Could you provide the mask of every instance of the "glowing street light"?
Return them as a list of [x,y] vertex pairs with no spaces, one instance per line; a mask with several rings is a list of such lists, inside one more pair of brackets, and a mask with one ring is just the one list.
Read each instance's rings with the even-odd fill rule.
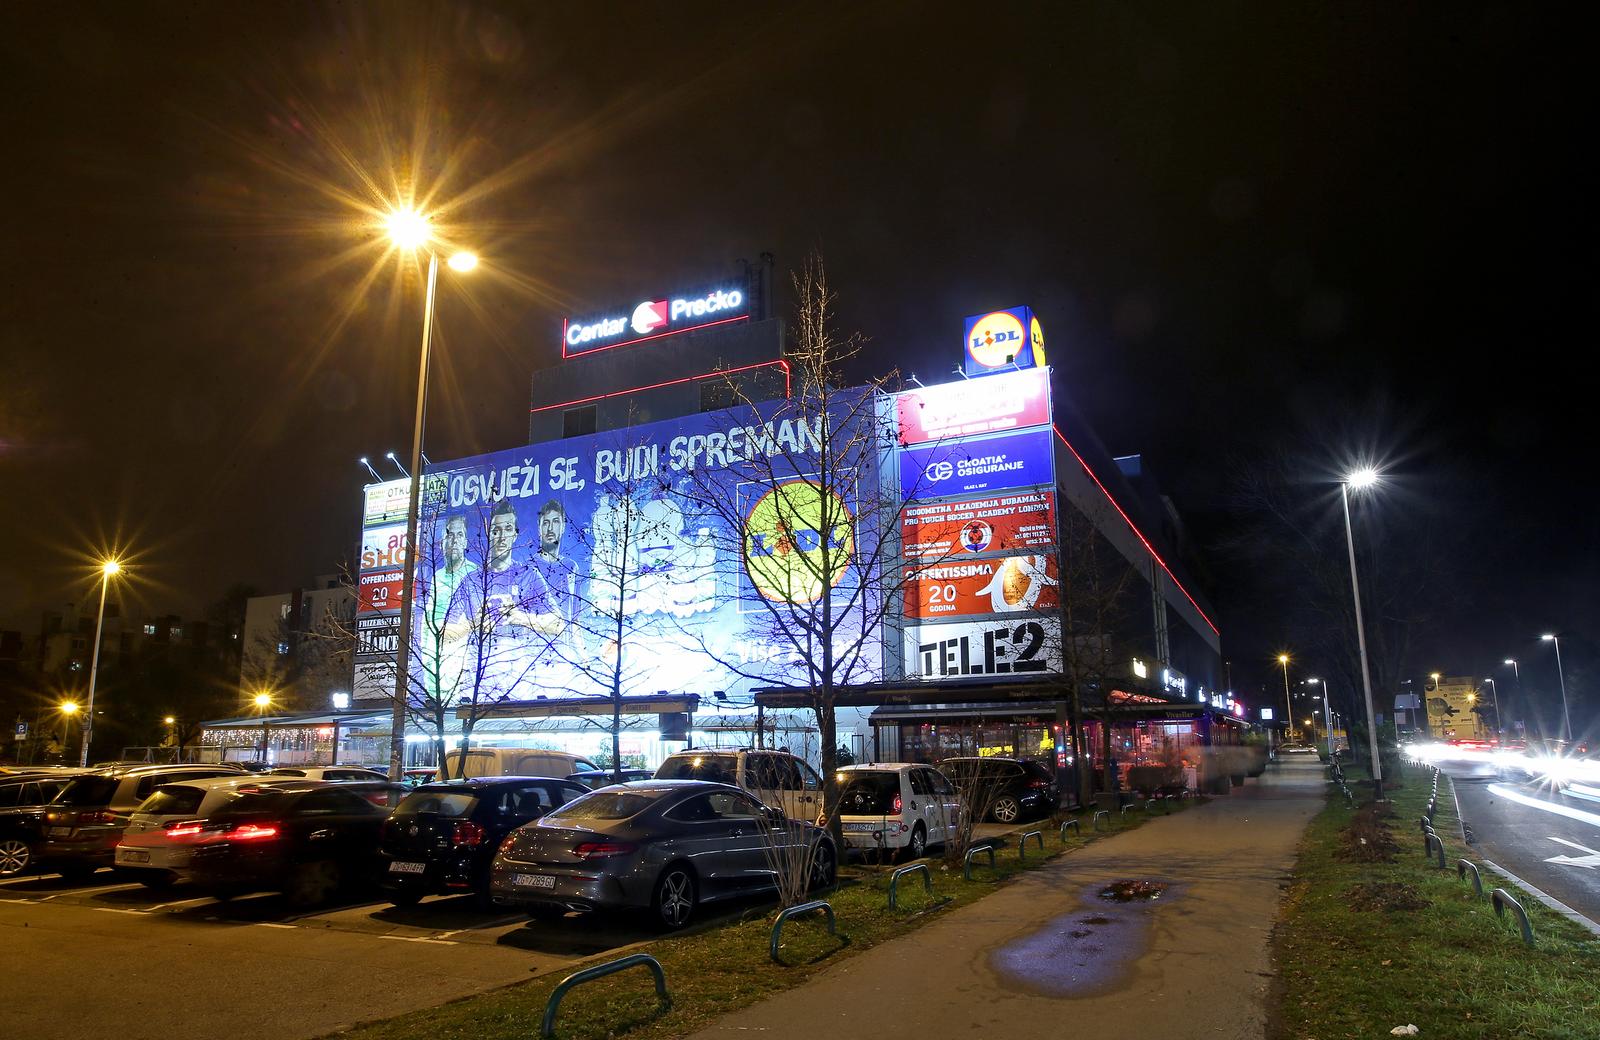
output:
[[1495,731],[1497,738],[1503,736],[1503,730],[1498,702],[1497,683],[1493,676],[1486,676],[1483,681],[1487,682],[1491,687],[1492,698],[1495,714]]
[[102,588],[100,598],[88,691],[88,700],[84,723],[80,756],[80,767],[87,768],[89,760],[90,743],[92,738],[97,673],[103,629],[104,612],[110,578],[122,573],[121,563],[113,558],[102,562],[99,569],[102,577]]
[[1359,490],[1376,486],[1380,478],[1375,470],[1369,467],[1354,471],[1340,481],[1341,497],[1346,534],[1361,665],[1364,699],[1367,719],[1371,769],[1374,783],[1374,797],[1376,802],[1384,801],[1381,761],[1379,753],[1377,724],[1372,695],[1367,651],[1350,512],[1349,496],[1351,488]]
[[[392,212],[386,222],[390,239],[397,248],[409,251],[421,249],[427,252],[428,260],[418,381],[410,469],[407,475],[410,483],[405,544],[406,550],[400,601],[400,627],[396,661],[396,685],[392,703],[389,776],[396,783],[402,779],[404,748],[404,731],[411,631],[412,598],[414,586],[420,488],[423,462],[422,452],[432,331],[434,322],[439,255],[433,248],[431,221],[413,209],[405,208]],[[478,258],[470,252],[459,252],[448,258],[449,267],[460,273],[467,273],[477,266]]]
[[1558,668],[1558,675],[1562,695],[1564,724],[1564,739],[1570,745],[1572,738],[1572,734],[1569,710],[1559,647],[1559,637],[1555,634],[1545,634],[1540,637],[1542,641],[1550,641],[1554,643]]
[[76,702],[68,701],[62,703],[58,706],[58,710],[65,716],[70,717],[75,715],[79,710],[79,706]]
[[257,692],[253,697],[252,701],[261,717],[262,725],[261,752],[261,760],[264,765],[268,764],[268,723],[267,710],[272,706],[272,698],[269,692]]
[[1319,678],[1308,678],[1306,682],[1319,685],[1322,692],[1323,707],[1327,729],[1327,743],[1330,762],[1334,761],[1334,748],[1333,739],[1334,717],[1331,708],[1329,684]]
[[1280,653],[1277,659],[1282,668],[1286,703],[1286,718],[1288,725],[1288,738],[1292,740],[1294,736],[1294,718],[1290,695],[1287,667],[1291,657],[1286,653]]

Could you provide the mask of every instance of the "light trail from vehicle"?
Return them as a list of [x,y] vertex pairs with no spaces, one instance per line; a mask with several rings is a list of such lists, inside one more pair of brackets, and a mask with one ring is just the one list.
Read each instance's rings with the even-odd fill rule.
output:
[[1513,790],[1502,783],[1489,784],[1488,790],[1492,793],[1527,806],[1562,816],[1600,828],[1600,815],[1582,810],[1532,797]]

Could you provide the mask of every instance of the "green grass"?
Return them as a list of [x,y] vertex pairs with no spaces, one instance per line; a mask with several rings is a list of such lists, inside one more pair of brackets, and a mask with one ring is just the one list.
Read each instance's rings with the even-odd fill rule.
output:
[[[647,1040],[681,1036],[778,991],[797,986],[839,960],[916,929],[952,909],[965,906],[993,892],[1008,879],[1101,838],[1142,825],[1146,814],[1137,812],[1098,835],[1091,831],[1091,813],[1082,816],[1083,837],[1059,841],[1059,825],[1044,820],[1045,853],[1040,855],[1037,839],[1029,839],[1028,859],[1019,861],[1014,842],[996,852],[996,868],[988,868],[986,855],[974,859],[973,881],[964,881],[961,868],[932,859],[933,895],[925,894],[920,874],[901,879],[897,910],[886,909],[891,868],[846,868],[839,888],[817,896],[830,902],[836,914],[838,937],[828,935],[822,914],[809,914],[785,923],[779,965],[769,959],[768,946],[776,905],[753,910],[745,918],[654,943],[645,950],[661,961],[672,997],[671,1009],[660,1011],[648,971],[637,968],[574,988],[562,1001],[555,1034],[564,1040],[594,1040],[613,1037]],[[524,1040],[536,1036],[546,1003],[557,983],[579,967],[613,958],[610,954],[517,985],[336,1034],[359,1040]]]
[[[1384,823],[1400,847],[1392,863],[1343,862],[1333,856],[1354,813],[1330,787],[1329,805],[1309,826],[1275,939],[1280,982],[1275,1034],[1284,1040],[1333,1040],[1387,1036],[1393,1027],[1415,1023],[1423,1040],[1581,1040],[1600,1037],[1596,982],[1600,975],[1600,938],[1556,914],[1482,865],[1475,853],[1462,842],[1449,779],[1441,776],[1434,827],[1444,843],[1448,870],[1440,870],[1425,856],[1419,823],[1431,788],[1431,770],[1408,764],[1401,787],[1390,792],[1395,814]],[[1526,948],[1511,914],[1499,921],[1487,899],[1477,898],[1469,880],[1457,880],[1455,866],[1461,857],[1480,864],[1486,893],[1505,886],[1529,912],[1537,945]],[[1430,904],[1419,910],[1354,910],[1346,900],[1353,885],[1396,882]],[[1351,784],[1366,777],[1352,768],[1346,773]],[[1365,783],[1352,788],[1360,799]]]

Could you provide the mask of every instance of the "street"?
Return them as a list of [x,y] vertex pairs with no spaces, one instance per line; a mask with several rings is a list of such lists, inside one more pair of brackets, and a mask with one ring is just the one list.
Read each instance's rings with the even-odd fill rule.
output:
[[1503,780],[1458,768],[1452,773],[1460,810],[1471,843],[1488,858],[1594,921],[1600,921],[1600,804],[1550,790],[1546,785]]

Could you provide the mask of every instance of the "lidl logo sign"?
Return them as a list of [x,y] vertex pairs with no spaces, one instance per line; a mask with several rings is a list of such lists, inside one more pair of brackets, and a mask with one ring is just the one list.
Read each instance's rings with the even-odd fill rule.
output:
[[1027,307],[1019,307],[968,317],[965,323],[965,370],[968,375],[981,375],[1015,368],[1022,369],[1042,366],[1044,362],[1042,326]]
[[744,524],[745,568],[756,593],[769,601],[803,604],[818,600],[826,589],[836,585],[849,565],[854,549],[854,515],[840,495],[825,491],[811,480],[796,479],[765,490],[748,508]]

